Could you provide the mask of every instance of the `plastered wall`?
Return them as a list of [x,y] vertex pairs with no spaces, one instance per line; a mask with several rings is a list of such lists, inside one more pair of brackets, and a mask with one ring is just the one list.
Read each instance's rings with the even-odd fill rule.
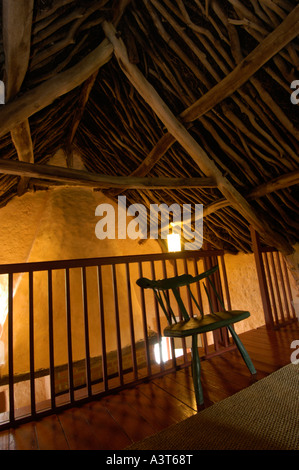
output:
[[[39,191],[14,198],[8,205],[0,210],[0,264],[51,260],[130,255],[161,252],[161,246],[154,240],[148,240],[142,244],[130,239],[122,240],[98,240],[95,235],[96,218],[94,209],[102,203],[116,204],[107,199],[101,192],[95,192],[89,188],[75,187],[59,187],[46,191]],[[225,259],[232,308],[251,311],[251,317],[235,327],[239,333],[265,324],[255,265],[254,256],[247,254],[230,255],[226,254]],[[20,374],[28,370],[29,359],[28,340],[28,277],[23,276],[15,279],[14,316],[15,359],[15,373]],[[34,303],[36,318],[34,327],[37,352],[35,365],[37,370],[49,365],[49,356],[47,340],[48,332],[48,301],[44,287],[47,281],[47,273],[43,272],[34,277]],[[55,361],[57,365],[65,363],[67,359],[64,272],[53,273],[53,290],[54,322],[59,326],[55,332]],[[84,358],[84,326],[82,312],[81,272],[76,270],[71,273],[70,280],[73,293],[71,301],[72,319],[73,360]],[[90,330],[94,333],[90,339],[91,356],[100,355],[101,345],[98,321],[98,303],[97,274],[94,268],[87,269]],[[125,267],[118,267],[118,288],[120,307],[121,340],[124,347],[130,343],[127,316],[127,302],[122,306],[122,294],[126,288]],[[104,292],[105,309],[112,314],[105,316],[107,331],[115,332],[115,320],[110,268],[103,268]],[[133,288],[134,312],[137,330],[137,340],[143,336],[139,296]],[[107,337],[107,351],[116,349],[115,333]],[[65,165],[64,154],[60,151],[50,164]],[[155,329],[154,309],[149,314],[149,327]],[[3,323],[2,342],[7,337],[7,322]],[[7,371],[7,364],[5,360],[0,369],[2,375]],[[81,166],[81,160],[77,158],[77,169]],[[143,275],[151,276],[150,270]],[[161,273],[157,272],[157,277],[161,277]]]
[[[161,252],[159,244],[154,240],[149,240],[144,244],[139,244],[132,240],[99,240],[95,235],[96,218],[95,213],[96,207],[103,202],[113,204],[103,194],[88,188],[60,187],[52,190],[26,194],[19,198],[15,198],[5,207],[0,210],[0,264],[28,262],[141,254],[152,252]],[[28,316],[28,275],[15,276],[14,315],[14,370],[17,375],[28,371],[29,359],[28,339],[29,335]],[[47,272],[34,274],[34,303],[35,319],[34,328],[36,351],[35,365],[37,370],[49,365],[48,331]],[[56,366],[67,361],[65,289],[64,271],[53,272],[53,297],[54,325],[57,325],[54,334],[54,349]],[[80,269],[70,271],[73,356],[74,361],[83,358],[85,353],[81,274]],[[92,357],[101,353],[101,345],[99,327],[99,317],[97,272],[95,268],[87,268],[89,328],[93,333],[90,338],[90,349]],[[115,320],[111,273],[111,267],[103,267],[103,294],[106,314],[105,319],[106,330],[112,333],[106,337],[107,352],[116,348]],[[127,318],[128,312],[127,302],[122,304],[122,294],[126,288],[125,266],[116,267],[117,272],[121,335],[122,345],[126,346],[131,341]],[[136,328],[136,341],[143,335],[141,322],[140,303],[133,285],[132,294]],[[1,339],[6,343],[7,331],[7,322],[5,320]],[[3,376],[7,369],[7,359],[0,369]],[[54,162],[61,164],[62,155],[58,155]],[[4,287],[7,279],[1,278]],[[5,344],[5,356],[7,356],[7,344]]]

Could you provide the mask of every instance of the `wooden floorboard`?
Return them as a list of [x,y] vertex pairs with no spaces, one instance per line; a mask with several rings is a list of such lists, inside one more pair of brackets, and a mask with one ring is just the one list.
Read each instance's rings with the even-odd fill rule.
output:
[[[190,368],[179,370],[166,376],[156,378],[150,381],[77,407],[65,410],[57,414],[7,430],[0,432],[0,450],[122,450],[131,444],[185,419],[197,413],[194,395],[194,390]],[[204,392],[205,407],[222,400],[251,385],[255,380],[259,380],[290,362],[292,340],[299,340],[299,327],[297,322],[276,331],[270,331],[263,327],[245,333],[240,336],[257,370],[257,375],[255,379],[251,376],[240,355],[236,350],[202,361],[202,381]]]

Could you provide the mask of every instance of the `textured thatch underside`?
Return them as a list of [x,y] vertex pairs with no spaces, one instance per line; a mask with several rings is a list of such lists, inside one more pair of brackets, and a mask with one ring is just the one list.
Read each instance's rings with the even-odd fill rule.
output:
[[[177,116],[218,83],[270,33],[276,28],[297,4],[297,0],[183,0],[143,0],[131,2],[40,0],[35,2],[35,9],[29,68],[21,92],[29,90],[77,63],[105,38],[101,24],[104,19],[113,20],[124,5],[128,5],[117,27],[128,50],[130,61],[138,67],[164,100],[173,113]],[[257,187],[280,176],[298,169],[298,107],[290,102],[291,82],[298,77],[298,37],[270,60],[240,88],[210,111],[193,122],[189,132],[213,160],[221,171],[240,193],[246,197]],[[122,72],[116,59],[112,59],[99,70],[72,146],[80,152],[88,171],[111,175],[165,176],[205,176],[178,142],[174,143],[147,173],[137,171],[140,165],[167,131],[148,104],[139,95]],[[44,163],[60,148],[68,142],[74,115],[80,104],[81,87],[57,99],[54,103],[30,118],[35,163]],[[298,241],[298,184],[249,201],[260,217],[292,244]],[[228,206],[209,214],[204,219],[205,239],[215,246],[234,251],[250,251],[251,245],[247,221],[234,209]],[[175,190],[119,191],[133,203],[202,203],[205,208],[222,199],[224,195],[216,188],[190,189]],[[19,177],[0,175],[0,204],[3,205],[16,194]],[[0,140],[1,158],[18,159],[9,134]],[[118,195],[115,190],[106,193],[113,196]]]

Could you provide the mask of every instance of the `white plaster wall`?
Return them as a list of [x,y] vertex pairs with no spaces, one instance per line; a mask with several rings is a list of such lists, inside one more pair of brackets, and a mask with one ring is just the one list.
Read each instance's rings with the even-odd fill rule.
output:
[[[15,198],[5,207],[0,210],[0,262],[4,264],[67,259],[86,258],[130,255],[161,251],[159,244],[154,240],[148,240],[141,245],[130,239],[120,240],[99,240],[95,235],[95,228],[98,218],[94,216],[96,207],[103,202],[117,205],[108,199],[101,193],[85,187],[59,187],[48,191],[41,191],[34,193],[27,193],[19,198]],[[28,318],[28,275],[16,276],[14,283],[17,287],[14,299],[14,363],[15,373],[19,374],[28,371],[29,361],[28,339],[29,335]],[[35,318],[34,328],[36,353],[35,365],[37,370],[45,367],[49,364],[48,329],[47,273],[43,272],[34,275],[34,296]],[[54,323],[57,327],[54,332],[55,360],[56,365],[65,363],[67,359],[66,322],[64,275],[62,271],[53,272],[53,289]],[[81,270],[72,270],[70,275],[71,289],[73,293],[71,300],[72,322],[73,359],[78,360],[85,356],[84,327],[82,308]],[[95,268],[87,268],[90,331],[95,333],[90,335],[91,356],[101,354],[101,343],[100,338],[97,275]],[[106,331],[112,333],[106,337],[107,351],[116,349],[114,302],[112,290],[111,268],[103,267],[103,281]],[[117,268],[121,334],[122,346],[130,344],[130,335],[127,317],[128,313],[127,300],[122,301],[123,293],[127,289],[124,266]],[[136,329],[136,340],[143,338],[143,332],[139,298],[133,284],[132,291]],[[5,321],[2,338],[7,346],[7,322]],[[7,359],[1,370],[3,375],[7,369]],[[53,161],[61,165],[61,154]],[[7,358],[7,347],[5,352]]]

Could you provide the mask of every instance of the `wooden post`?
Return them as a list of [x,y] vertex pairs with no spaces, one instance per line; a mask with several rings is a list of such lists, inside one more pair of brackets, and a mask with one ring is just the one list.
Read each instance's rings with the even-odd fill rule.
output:
[[260,245],[259,235],[254,229],[253,227],[250,227],[250,231],[251,235],[253,252],[255,257],[256,266],[259,283],[264,313],[266,325],[269,329],[270,328],[274,329],[274,324],[271,306],[268,289],[265,272],[262,256]]

